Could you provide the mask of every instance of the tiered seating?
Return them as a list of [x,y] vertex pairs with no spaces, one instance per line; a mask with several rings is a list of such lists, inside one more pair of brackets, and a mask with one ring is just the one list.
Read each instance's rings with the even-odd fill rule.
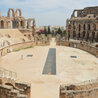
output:
[[24,83],[20,83],[16,82],[16,75],[17,77],[16,73],[12,72],[2,68],[0,68],[0,98],[30,98],[30,84]]
[[13,44],[20,43],[25,41],[29,41],[29,39],[22,34],[18,29],[0,29],[0,47],[4,47],[8,45]]

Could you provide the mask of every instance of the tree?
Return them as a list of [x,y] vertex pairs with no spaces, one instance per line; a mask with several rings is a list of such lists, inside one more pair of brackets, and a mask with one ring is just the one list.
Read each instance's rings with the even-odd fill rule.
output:
[[48,34],[51,34],[50,27],[49,25],[48,28]]
[[44,28],[44,33],[46,37],[47,35],[47,31],[45,26]]
[[62,34],[62,30],[59,28],[57,32],[58,34]]

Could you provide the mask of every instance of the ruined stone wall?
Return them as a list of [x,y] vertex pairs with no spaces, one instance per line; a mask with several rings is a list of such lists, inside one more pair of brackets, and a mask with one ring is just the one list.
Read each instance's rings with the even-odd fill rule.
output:
[[97,98],[98,96],[98,79],[94,80],[91,80],[83,82],[78,84],[70,85],[61,85],[60,88],[60,98]]
[[60,98],[98,98],[98,88],[96,88],[94,89],[81,91],[79,91],[73,92],[75,91],[71,92],[67,92],[66,94],[62,93],[64,94],[60,94]]
[[[32,30],[32,31],[35,36],[36,32],[36,23],[34,18],[25,19],[23,15],[22,17],[22,13],[21,9],[16,9],[16,12],[13,8],[9,8],[8,12],[6,17],[1,15],[0,18],[0,29],[28,29]],[[12,16],[11,14],[12,11]],[[18,14],[19,11],[19,16]]]
[[[98,10],[97,12],[98,7],[92,8],[92,7],[90,8],[86,8],[83,10],[74,10],[74,11],[71,18],[69,19],[67,19],[66,24],[66,30],[67,34],[66,38],[67,40],[72,39],[77,40],[86,41],[94,43],[94,42],[98,42]],[[77,11],[77,16],[75,16],[75,12]],[[83,15],[84,13],[86,15]],[[95,13],[96,11],[96,15]],[[83,14],[82,13],[83,11]]]
[[20,83],[17,83],[16,80],[16,73],[5,69],[0,67],[0,98],[30,98],[31,96],[30,97],[31,93],[31,85],[28,83],[22,83],[24,82]]

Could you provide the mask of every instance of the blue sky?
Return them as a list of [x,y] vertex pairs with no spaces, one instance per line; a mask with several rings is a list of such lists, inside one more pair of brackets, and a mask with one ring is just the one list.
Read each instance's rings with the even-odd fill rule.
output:
[[36,21],[36,23],[38,26],[49,25],[55,26],[58,25],[65,26],[66,22],[67,17],[68,18],[70,18],[71,15],[73,10],[75,9],[79,9],[89,6],[98,6],[98,0],[0,0],[0,7],[2,16],[7,16],[7,14],[8,8],[12,8],[16,9],[17,8],[21,8],[23,16],[27,18],[34,17],[35,17]]

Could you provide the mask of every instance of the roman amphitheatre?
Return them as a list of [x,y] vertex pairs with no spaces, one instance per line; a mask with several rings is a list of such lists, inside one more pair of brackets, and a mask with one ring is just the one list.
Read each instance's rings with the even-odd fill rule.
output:
[[[46,37],[44,33],[39,35],[36,32],[36,25],[35,20],[34,18],[26,19],[22,16],[22,13],[20,9],[14,10],[15,9],[10,9],[9,8],[7,17],[0,16],[0,28],[0,98],[98,98],[98,18],[97,20],[98,12],[95,13],[95,9],[98,9],[98,7],[94,7],[92,8],[88,7],[81,10],[75,10],[72,15],[71,19],[67,20],[66,23],[66,29],[67,33],[65,37],[60,37],[58,36],[52,37],[52,35],[48,33]],[[73,16],[75,11],[77,11],[77,17]],[[12,17],[10,14],[11,10],[13,12]],[[90,17],[92,21],[88,22]],[[17,14],[18,10],[19,12],[19,17]],[[83,28],[84,24],[87,25]],[[72,28],[76,26],[78,28]],[[82,13],[84,10],[85,14]],[[81,22],[82,19],[82,24]],[[88,35],[89,32],[89,37]]]

